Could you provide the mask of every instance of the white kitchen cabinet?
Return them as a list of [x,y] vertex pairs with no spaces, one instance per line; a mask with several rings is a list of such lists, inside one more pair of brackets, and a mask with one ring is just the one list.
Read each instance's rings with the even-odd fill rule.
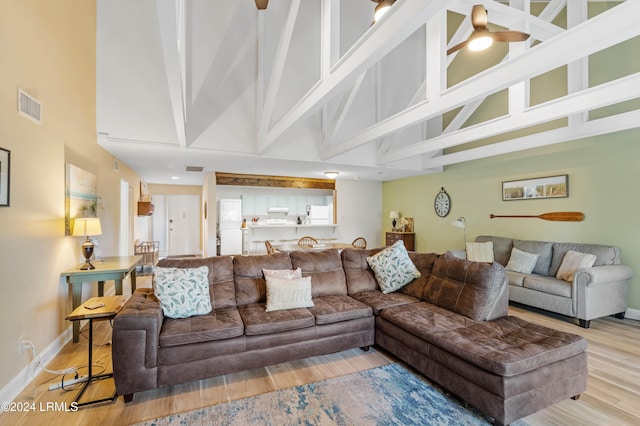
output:
[[256,214],[256,197],[253,195],[242,195],[242,212],[243,216],[255,216]]
[[255,215],[258,216],[262,216],[267,215],[267,210],[269,206],[269,196],[267,195],[256,195],[255,198]]

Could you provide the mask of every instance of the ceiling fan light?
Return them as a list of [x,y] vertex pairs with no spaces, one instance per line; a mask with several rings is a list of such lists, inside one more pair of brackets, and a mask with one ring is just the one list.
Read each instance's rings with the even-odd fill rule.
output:
[[487,34],[483,35],[480,35],[474,38],[469,42],[468,47],[470,51],[479,51],[484,50],[488,48],[492,45],[493,41],[492,37]]
[[378,3],[374,10],[374,22],[377,22],[384,15],[395,2],[395,0],[383,0]]

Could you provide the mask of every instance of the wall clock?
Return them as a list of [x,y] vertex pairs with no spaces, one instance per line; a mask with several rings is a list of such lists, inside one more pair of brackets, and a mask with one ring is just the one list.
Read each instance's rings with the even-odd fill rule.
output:
[[436,195],[434,203],[434,209],[436,213],[439,217],[443,217],[447,216],[450,210],[451,206],[451,200],[449,196],[442,186],[439,193]]

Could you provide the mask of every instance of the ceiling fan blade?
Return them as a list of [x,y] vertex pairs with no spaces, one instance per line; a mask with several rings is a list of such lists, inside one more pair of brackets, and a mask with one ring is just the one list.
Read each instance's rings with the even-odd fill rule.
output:
[[447,50],[447,55],[449,55],[463,48],[468,44],[470,40],[468,39],[454,46]]
[[266,9],[268,4],[268,0],[255,0],[256,5],[259,10],[264,10]]
[[494,41],[499,42],[519,42],[527,40],[530,36],[529,34],[518,31],[496,31],[491,33]]
[[488,22],[487,11],[483,5],[474,5],[472,9],[471,20],[473,28],[477,30],[486,28]]

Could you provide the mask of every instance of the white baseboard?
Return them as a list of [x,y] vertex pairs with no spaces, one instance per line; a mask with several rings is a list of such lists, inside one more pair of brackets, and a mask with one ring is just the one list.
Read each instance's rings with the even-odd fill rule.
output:
[[628,308],[625,315],[625,318],[629,319],[636,320],[640,321],[640,310],[631,308]]
[[[36,367],[37,360],[33,360],[24,368],[8,383],[0,391],[0,401],[13,401],[33,380],[59,353],[66,344],[72,340],[72,327],[70,323],[68,328],[42,351],[38,351],[40,358],[41,364]],[[111,287],[105,291],[105,296],[111,296],[115,295],[115,289]],[[89,321],[84,319],[81,323],[81,328]]]
[[61,334],[49,345],[43,351],[38,351],[40,358],[40,364],[37,365],[38,360],[33,360],[24,368],[6,385],[0,391],[0,401],[13,401],[34,379],[43,369],[49,363],[56,357],[61,350],[72,338],[72,327],[69,327]]

